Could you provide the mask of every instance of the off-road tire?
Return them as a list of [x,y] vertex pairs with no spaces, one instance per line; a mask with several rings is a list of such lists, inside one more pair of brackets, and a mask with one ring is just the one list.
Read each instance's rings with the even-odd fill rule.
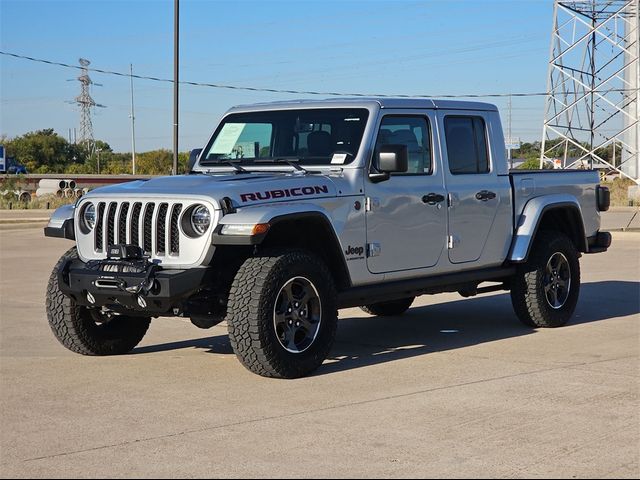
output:
[[[513,307],[518,317],[525,325],[536,328],[544,328],[559,327],[565,325],[573,314],[578,300],[580,287],[580,276],[579,253],[569,238],[562,233],[553,231],[540,231],[536,237],[527,262],[518,267],[517,272],[512,282],[511,297]],[[560,308],[554,309],[548,300],[544,289],[547,264],[555,253],[561,253],[567,260],[571,274],[569,291],[565,302]]]
[[[276,378],[296,378],[304,376],[317,369],[327,357],[335,338],[337,327],[336,291],[333,279],[324,262],[313,254],[300,250],[265,250],[258,255],[248,258],[239,269],[233,281],[228,302],[227,319],[230,341],[233,349],[242,364],[250,371],[262,376]],[[315,339],[306,350],[300,353],[291,353],[284,348],[277,336],[274,320],[275,305],[281,288],[289,281],[297,277],[304,277],[310,281],[318,292],[321,306],[321,319]]]
[[85,355],[114,355],[128,353],[142,340],[150,324],[150,318],[144,317],[114,316],[100,323],[96,322],[89,309],[77,305],[75,301],[63,294],[59,288],[58,279],[58,273],[68,259],[78,258],[77,251],[75,247],[66,252],[60,259],[54,268],[49,279],[46,295],[46,310],[49,324],[55,336],[61,344],[71,351]]
[[366,305],[360,307],[363,311],[371,315],[380,316],[394,316],[401,315],[409,309],[416,297],[410,297],[408,298]]

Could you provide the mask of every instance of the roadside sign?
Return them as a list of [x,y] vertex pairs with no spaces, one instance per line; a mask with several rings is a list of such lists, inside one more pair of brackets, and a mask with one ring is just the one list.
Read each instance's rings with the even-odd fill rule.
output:
[[6,170],[5,150],[3,145],[0,145],[0,172],[5,172]]
[[516,150],[521,148],[521,142],[519,138],[507,138],[505,139],[505,143],[506,149]]

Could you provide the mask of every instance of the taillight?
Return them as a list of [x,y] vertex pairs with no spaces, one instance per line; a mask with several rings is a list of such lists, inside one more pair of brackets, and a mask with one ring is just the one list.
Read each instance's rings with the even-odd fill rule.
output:
[[608,187],[599,185],[596,188],[597,205],[598,211],[604,212],[608,210],[610,205],[610,192]]

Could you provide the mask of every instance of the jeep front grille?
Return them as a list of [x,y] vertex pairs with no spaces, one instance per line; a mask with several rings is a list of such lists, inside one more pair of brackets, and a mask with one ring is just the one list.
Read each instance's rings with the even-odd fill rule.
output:
[[[173,198],[168,195],[158,195],[154,197],[116,197],[88,195],[81,199],[76,208],[75,228],[76,242],[80,258],[85,261],[106,259],[109,245],[126,243],[139,246],[151,260],[167,268],[183,269],[197,267],[207,263],[214,251],[211,238],[219,220],[219,211],[207,198],[185,196]],[[196,205],[204,205],[211,211],[212,221],[208,231],[203,236],[194,236],[188,226],[189,220],[184,215],[190,215]],[[80,216],[86,202],[91,202],[95,205],[96,215],[96,226],[92,229],[87,229]],[[182,225],[187,225],[186,231]]]
[[94,232],[94,243],[96,253],[104,253],[109,246],[119,243],[127,243],[140,246],[146,254],[155,257],[170,255],[177,256],[180,251],[180,234],[178,222],[183,207],[182,203],[166,202],[157,203],[153,202],[140,202],[112,201],[110,202],[99,202],[97,206],[97,223]]

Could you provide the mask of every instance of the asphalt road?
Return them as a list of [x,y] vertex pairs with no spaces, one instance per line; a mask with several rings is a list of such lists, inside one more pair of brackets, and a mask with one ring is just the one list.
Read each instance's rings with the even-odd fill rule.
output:
[[44,290],[51,267],[71,244],[64,240],[42,238],[41,228],[0,230],[0,476],[5,477],[385,477],[640,477],[640,329],[640,233],[616,233],[610,252],[582,257],[583,288],[576,315],[569,326],[553,330],[530,330],[515,319],[508,296],[500,293],[465,300],[455,294],[419,298],[406,316],[387,319],[370,318],[358,309],[342,310],[337,341],[330,358],[314,376],[294,381],[265,380],[246,371],[232,354],[224,325],[201,331],[183,320],[155,320],[142,344],[130,355],[105,358],[82,357],[62,349],[49,330],[44,311]]

